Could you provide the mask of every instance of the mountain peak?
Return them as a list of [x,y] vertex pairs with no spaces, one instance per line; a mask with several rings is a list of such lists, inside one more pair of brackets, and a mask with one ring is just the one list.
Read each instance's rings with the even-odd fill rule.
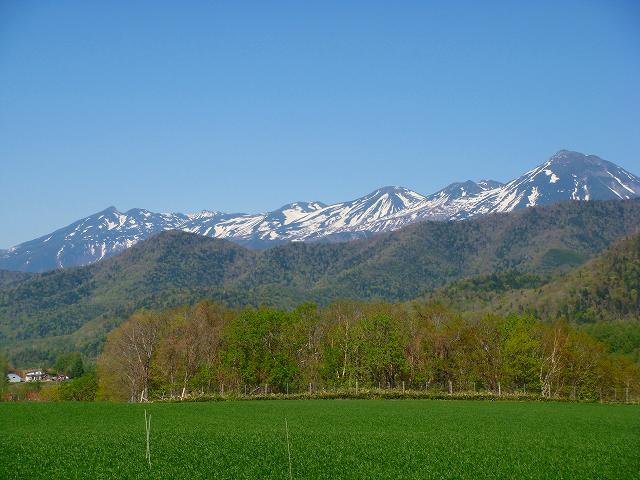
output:
[[404,187],[400,186],[392,185],[388,185],[390,186],[384,186],[377,189],[370,194],[370,196],[388,194],[400,193],[405,192],[409,192],[410,190]]
[[414,191],[404,187],[398,186],[387,186],[379,188],[370,194],[354,201],[355,202],[391,202],[383,208],[388,213],[392,213],[398,210],[412,206],[424,200],[424,196]]
[[585,159],[589,156],[580,152],[563,149],[561,149],[551,156],[548,161],[551,162],[564,161],[580,161]]
[[114,206],[110,206],[97,213],[96,214],[96,215],[107,214],[116,213],[120,213],[116,207]]
[[222,214],[222,212],[207,210],[206,209],[200,211],[196,213],[187,214],[186,216],[191,220],[204,219],[212,218],[218,216]]
[[542,168],[553,168],[564,169],[562,173],[579,176],[608,176],[615,171],[625,171],[621,167],[598,156],[590,154],[584,154],[579,152],[566,150],[560,150],[551,157],[542,166]]
[[488,189],[490,189],[489,184],[483,184],[480,182],[476,182],[472,180],[467,180],[463,182],[455,182],[447,186],[429,197],[430,198],[445,198],[449,201],[478,194]]
[[560,149],[553,155],[552,155],[551,159],[556,158],[556,157],[561,158],[569,156],[585,156],[583,153],[566,149]]
[[559,165],[564,167],[577,168],[588,167],[619,168],[614,164],[603,159],[595,155],[589,154],[584,154],[580,152],[567,150],[560,150],[552,156],[549,159],[545,164],[554,165]]
[[288,210],[294,210],[302,212],[310,212],[318,210],[327,206],[327,205],[321,202],[317,201],[309,201],[311,202],[303,201],[298,201],[283,205],[283,206],[276,210],[278,212]]

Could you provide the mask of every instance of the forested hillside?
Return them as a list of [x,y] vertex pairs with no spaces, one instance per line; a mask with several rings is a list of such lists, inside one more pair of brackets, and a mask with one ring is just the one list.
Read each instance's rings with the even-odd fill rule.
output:
[[546,321],[562,319],[580,324],[582,328],[609,345],[612,350],[630,355],[640,361],[640,234],[635,234],[616,243],[578,269],[552,276],[518,272],[512,270],[455,281],[425,296],[425,300],[440,303],[471,315],[480,312],[493,312],[505,315],[526,312]]
[[0,270],[0,288],[6,287],[10,287],[14,286],[31,277],[32,274],[24,272],[10,271],[4,270]]
[[440,302],[464,311],[490,310],[504,313],[526,311],[544,319],[563,317],[579,323],[593,323],[599,321],[614,321],[640,318],[640,234],[635,234],[616,243],[582,266],[569,272],[548,276],[532,273],[524,273],[512,270],[455,281],[425,297],[429,300]]
[[204,298],[230,306],[265,305],[288,308],[309,300],[323,305],[342,298],[365,300],[407,301],[457,279],[478,275],[508,272],[524,273],[542,285],[544,277],[576,267],[620,238],[636,232],[640,225],[640,201],[572,202],[489,216],[474,220],[446,223],[426,222],[364,240],[333,244],[294,243],[262,251],[252,251],[228,242],[180,232],[167,232],[147,240],[118,256],[89,266],[45,273],[22,278],[0,287],[0,342],[18,359],[36,359],[59,350],[80,350],[90,355],[97,353],[106,333],[139,307],[163,308],[194,302]]

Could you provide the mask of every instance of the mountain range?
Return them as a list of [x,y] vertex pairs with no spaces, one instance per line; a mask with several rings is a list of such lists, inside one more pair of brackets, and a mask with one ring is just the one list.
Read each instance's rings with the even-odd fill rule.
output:
[[226,213],[205,210],[195,214],[157,213],[142,209],[133,209],[123,213],[112,207],[77,221],[59,230],[0,252],[0,269],[30,272],[38,272],[89,264],[117,254],[145,239],[164,231],[177,230],[227,240],[249,248],[263,248],[289,242],[304,241],[335,242],[369,237],[374,234],[396,230],[413,223],[429,220],[443,221],[468,219],[472,217],[570,200],[595,200],[628,199],[640,196],[640,179],[617,165],[596,156],[561,150],[545,162],[515,179],[504,184],[493,180],[469,181],[452,184],[437,192],[426,196],[402,187],[384,187],[356,200],[329,205],[318,202],[294,202],[274,211],[260,214]]
[[92,356],[98,352],[106,333],[138,308],[162,308],[209,299],[229,306],[266,305],[288,308],[309,301],[325,304],[341,299],[401,301],[412,300],[458,279],[512,271],[546,278],[575,268],[623,237],[638,233],[640,226],[640,199],[611,201],[567,202],[483,216],[456,222],[420,222],[398,230],[348,242],[293,242],[266,249],[249,249],[228,241],[180,231],[161,232],[115,256],[87,266],[61,269],[44,273],[0,272],[0,348],[6,349],[17,363],[31,363],[59,351],[78,350]]

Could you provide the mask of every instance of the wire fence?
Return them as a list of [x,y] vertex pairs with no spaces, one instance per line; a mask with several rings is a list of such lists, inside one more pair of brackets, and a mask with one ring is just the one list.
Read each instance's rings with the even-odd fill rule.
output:
[[640,390],[627,386],[602,387],[595,394],[592,390],[586,391],[578,386],[564,386],[547,395],[542,395],[539,386],[525,384],[504,386],[499,383],[491,387],[475,382],[408,382],[368,384],[362,385],[357,382],[346,385],[311,383],[303,385],[297,384],[271,384],[267,383],[253,384],[246,383],[226,384],[222,383],[208,388],[157,392],[151,396],[151,400],[169,401],[220,400],[228,399],[303,398],[475,398],[580,401],[636,404],[640,403]]

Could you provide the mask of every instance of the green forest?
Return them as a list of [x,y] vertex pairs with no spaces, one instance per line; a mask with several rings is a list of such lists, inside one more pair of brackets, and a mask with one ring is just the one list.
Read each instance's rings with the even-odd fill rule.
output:
[[341,302],[322,308],[306,303],[289,312],[270,308],[231,310],[205,301],[191,307],[181,307],[162,312],[139,311],[109,334],[104,350],[98,360],[98,398],[133,401],[163,398],[173,399],[222,394],[244,394],[248,392],[287,393],[312,391],[373,390],[395,389],[449,393],[458,392],[484,392],[496,395],[527,392],[545,398],[563,398],[593,400],[635,399],[640,392],[640,367],[626,357],[609,353],[605,345],[564,322],[542,323],[527,315],[498,316],[489,314],[465,319],[440,305],[419,303],[403,304]]

